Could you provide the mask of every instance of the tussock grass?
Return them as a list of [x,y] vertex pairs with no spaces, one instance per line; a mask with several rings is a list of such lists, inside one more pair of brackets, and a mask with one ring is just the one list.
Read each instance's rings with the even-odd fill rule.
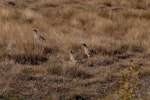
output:
[[70,66],[72,67],[64,68],[64,74],[68,76],[69,77],[74,78],[78,78],[85,79],[90,78],[94,75],[90,75],[92,74],[86,72],[82,67],[78,66]]

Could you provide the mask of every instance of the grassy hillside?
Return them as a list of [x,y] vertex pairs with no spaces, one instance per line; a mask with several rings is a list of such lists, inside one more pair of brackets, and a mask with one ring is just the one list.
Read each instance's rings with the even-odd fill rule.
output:
[[[0,0],[0,99],[13,100],[70,100],[132,100],[137,99],[146,100],[150,100],[150,24],[150,0]],[[86,43],[89,49],[95,50],[96,54],[88,58],[84,53],[84,49],[81,43]],[[34,38],[34,29],[37,29],[38,33],[46,39],[46,41],[40,41]],[[70,62],[69,53],[72,50],[74,57],[81,60],[75,63]]]

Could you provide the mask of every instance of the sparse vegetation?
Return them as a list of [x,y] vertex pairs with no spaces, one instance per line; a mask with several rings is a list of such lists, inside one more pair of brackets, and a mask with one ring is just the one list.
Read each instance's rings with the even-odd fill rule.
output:
[[[13,99],[18,100],[22,99],[24,100],[28,99],[39,100],[43,99],[46,100],[100,100],[121,100],[131,100],[136,99],[149,100],[150,96],[150,53],[150,29],[149,31],[150,23],[150,0],[73,0],[0,0],[0,99],[12,100]],[[94,51],[94,55],[87,57],[87,56],[82,45],[84,43],[88,44],[88,49]],[[37,41],[34,37],[34,29],[38,29],[38,34],[45,38],[45,42]],[[77,61],[76,63],[71,63],[69,57],[69,51],[72,51],[74,56]],[[130,60],[132,60],[137,63],[131,64]]]
[[141,73],[140,69],[141,70],[139,66],[136,65],[134,61],[131,61],[132,64],[130,65],[127,72],[125,72],[121,73],[120,78],[120,83],[119,81],[120,85],[120,90],[118,91],[117,92],[120,97],[118,98],[125,100],[131,100],[135,99],[140,98],[140,90],[141,84],[140,77]]

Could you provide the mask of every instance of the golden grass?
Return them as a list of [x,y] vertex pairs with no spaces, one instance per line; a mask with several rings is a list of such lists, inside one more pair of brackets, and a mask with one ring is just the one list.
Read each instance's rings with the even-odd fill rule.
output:
[[[127,68],[131,65],[130,60],[134,60],[137,64],[135,65],[141,67],[141,77],[140,81],[142,85],[142,89],[139,89],[140,93],[139,98],[147,100],[150,96],[148,93],[150,89],[148,79],[149,79],[150,65],[150,28],[150,1],[148,0],[90,0],[37,0],[13,0],[9,1],[1,0],[0,3],[0,78],[0,88],[3,88],[0,91],[0,98],[11,99],[13,98],[18,99],[44,99],[48,100],[50,99],[54,100],[63,98],[66,99],[85,99],[90,100],[101,99],[105,100],[111,98],[116,99],[120,99],[115,92],[121,90],[118,82],[122,72],[128,72]],[[96,55],[88,59],[84,54],[82,43],[86,43],[90,49],[96,50]],[[69,60],[69,51],[72,50],[79,61],[77,64],[71,64]],[[46,38],[46,42],[40,42],[34,39],[34,29],[37,29],[39,34],[45,38]],[[12,80],[8,75],[13,76]]]

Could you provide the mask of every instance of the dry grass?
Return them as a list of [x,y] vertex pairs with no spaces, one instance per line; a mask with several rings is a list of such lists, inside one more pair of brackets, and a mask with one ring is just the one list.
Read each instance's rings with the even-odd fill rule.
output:
[[[138,99],[149,100],[150,96],[149,76],[150,72],[150,28],[150,0],[70,0],[6,0],[1,0],[0,3],[0,94],[0,99],[25,99],[42,100],[40,99],[51,100],[61,99],[68,100],[95,100],[99,99],[105,100],[110,98],[114,100],[121,99],[115,91],[124,91],[119,84],[120,77],[122,72],[128,72],[127,68],[131,65],[130,60],[136,61],[136,66],[140,67],[140,80],[137,81],[142,85],[138,90]],[[90,49],[96,51],[96,54],[90,58],[86,57],[83,50],[82,43],[86,43]],[[34,29],[37,29],[40,35],[46,38],[46,42],[41,42],[34,39]],[[69,52],[71,49],[79,63],[73,64],[69,61]]]

